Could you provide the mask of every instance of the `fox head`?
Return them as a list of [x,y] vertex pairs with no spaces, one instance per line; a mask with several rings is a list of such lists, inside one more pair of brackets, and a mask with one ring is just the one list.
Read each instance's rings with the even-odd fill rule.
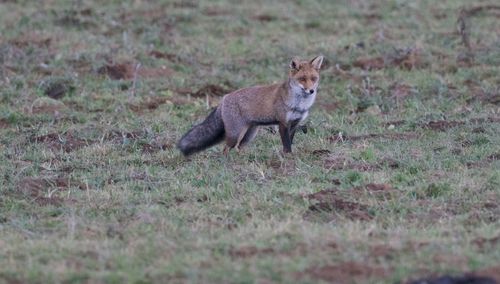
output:
[[319,73],[323,59],[322,55],[316,57],[309,61],[303,61],[296,58],[293,58],[290,64],[289,79],[290,77],[290,84],[296,93],[301,93],[306,96],[315,94],[319,83]]

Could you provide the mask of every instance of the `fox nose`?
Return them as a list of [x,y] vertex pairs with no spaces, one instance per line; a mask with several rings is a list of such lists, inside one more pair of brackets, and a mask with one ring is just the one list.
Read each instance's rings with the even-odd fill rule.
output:
[[314,92],[314,89],[310,89],[309,92],[311,94],[315,93]]

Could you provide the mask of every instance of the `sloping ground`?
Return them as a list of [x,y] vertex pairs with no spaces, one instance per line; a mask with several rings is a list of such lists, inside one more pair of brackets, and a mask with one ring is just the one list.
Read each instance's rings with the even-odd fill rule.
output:
[[[13,283],[187,283],[289,283],[293,282],[362,283],[499,283],[500,154],[499,63],[499,7],[493,0],[472,4],[468,1],[415,2],[387,1],[351,1],[347,4],[333,1],[215,2],[187,1],[129,1],[117,2],[21,1],[0,1],[0,282]],[[272,126],[261,129],[255,142],[238,154],[223,156],[219,146],[185,160],[174,146],[186,129],[203,119],[225,94],[242,87],[284,80],[291,56],[312,57],[318,54],[325,55],[318,99],[305,127],[297,134],[293,155],[282,155],[278,134]]]

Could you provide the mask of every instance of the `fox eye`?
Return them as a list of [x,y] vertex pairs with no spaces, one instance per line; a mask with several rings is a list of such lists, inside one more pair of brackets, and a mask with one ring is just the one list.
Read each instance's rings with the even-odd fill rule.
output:
[[300,76],[299,81],[304,82],[306,81],[306,77],[301,77]]
[[312,77],[311,80],[312,82],[316,82],[318,78],[316,77]]

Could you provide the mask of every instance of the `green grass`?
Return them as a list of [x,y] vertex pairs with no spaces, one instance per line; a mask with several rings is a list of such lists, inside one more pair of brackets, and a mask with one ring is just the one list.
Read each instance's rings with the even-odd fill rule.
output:
[[[18,1],[0,1],[0,262],[0,282],[13,283],[196,283],[315,282],[394,283],[439,274],[457,274],[499,267],[500,165],[499,83],[499,25],[494,12],[487,9],[470,16],[467,23],[472,49],[466,49],[456,28],[460,8],[473,6],[467,1],[339,1],[312,0],[263,2],[259,1],[113,1],[99,1]],[[197,90],[229,90],[284,80],[291,56],[310,58],[319,54],[326,56],[318,98],[308,120],[308,134],[297,133],[292,155],[282,155],[279,135],[262,129],[255,141],[240,154],[233,152],[225,158],[220,145],[185,160],[174,147],[178,138],[220,101],[220,96],[194,96]],[[379,57],[385,66],[365,70],[355,66]],[[117,80],[104,66],[125,65]],[[47,97],[63,89],[61,97]]]

